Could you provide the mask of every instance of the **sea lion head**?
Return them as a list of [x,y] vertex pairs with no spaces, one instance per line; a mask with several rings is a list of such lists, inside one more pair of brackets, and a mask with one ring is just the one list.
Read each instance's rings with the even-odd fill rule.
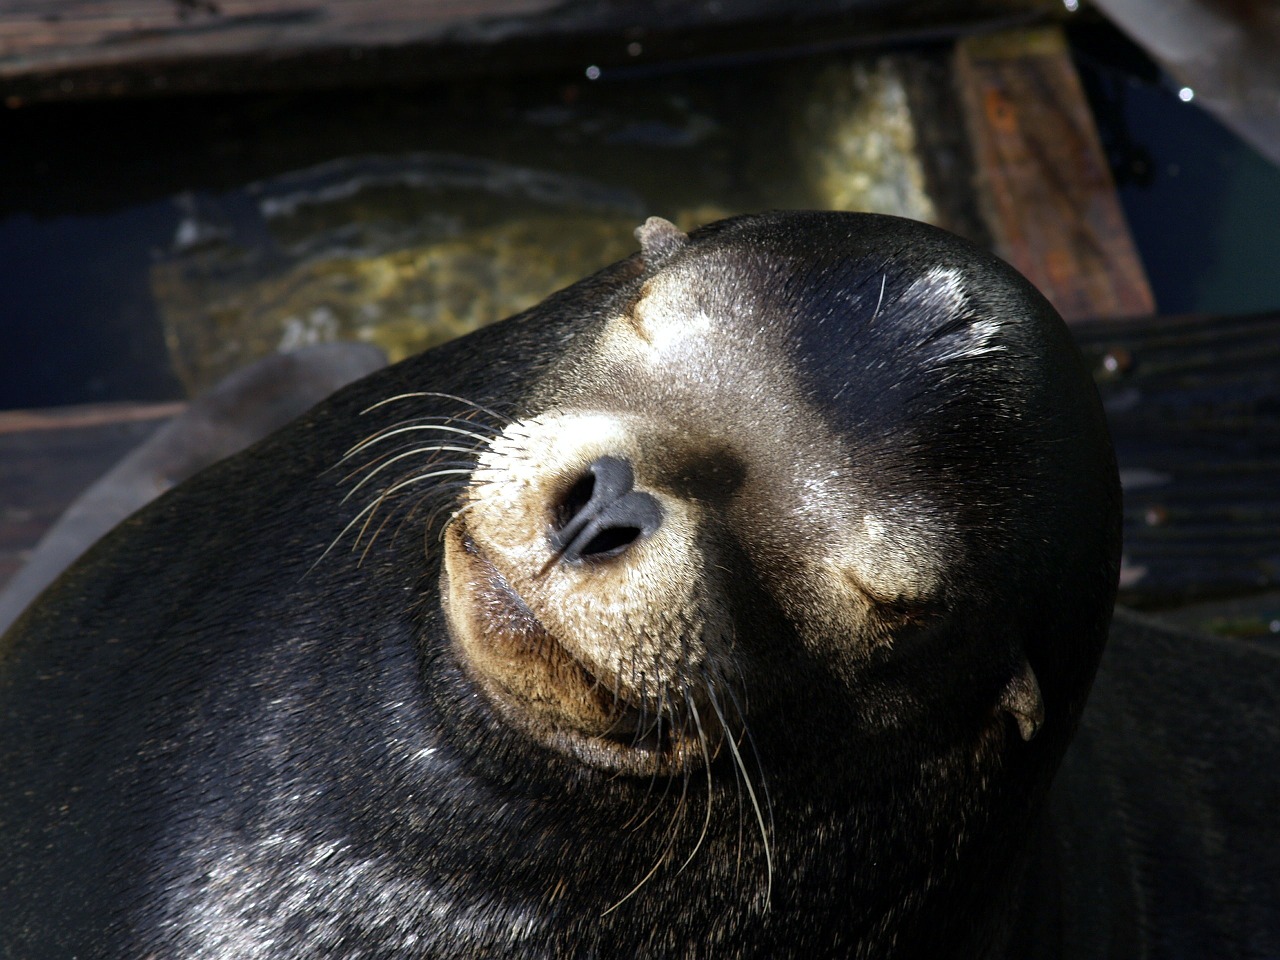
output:
[[656,219],[640,228],[641,255],[590,317],[579,318],[518,415],[481,449],[446,534],[442,598],[456,654],[502,724],[544,748],[610,777],[652,778],[707,768],[740,796],[735,776],[772,795],[773,826],[758,817],[766,850],[793,872],[806,857],[785,848],[839,836],[849,897],[897,903],[899,935],[937,891],[1000,874],[1016,850],[1078,719],[1105,638],[1118,571],[1119,501],[1115,466],[1097,396],[1059,317],[1033,288],[999,261],[946,233],[893,217],[793,212],[730,220],[687,235]]
[[[622,294],[588,346],[571,351],[541,385],[537,412],[509,424],[480,454],[465,505],[449,528],[445,593],[453,632],[475,675],[506,712],[542,740],[589,762],[640,772],[701,760],[686,738],[703,681],[776,687],[781,677],[747,679],[758,656],[751,640],[754,607],[770,606],[804,652],[852,690],[899,658],[922,659],[923,676],[900,678],[893,701],[866,711],[865,721],[882,727],[935,713],[945,699],[986,701],[992,723],[1007,714],[1022,740],[1031,740],[1047,716],[1038,674],[1088,669],[1098,655],[1114,563],[1115,493],[1106,435],[1090,388],[1051,309],[1014,277],[944,235],[887,218],[816,216],[733,221],[689,238],[656,219],[640,230],[648,270]],[[1067,650],[1052,649],[1053,618],[1090,601],[1096,619]],[[1069,726],[1082,690],[1055,712]],[[960,674],[941,669],[955,657],[968,664]]]

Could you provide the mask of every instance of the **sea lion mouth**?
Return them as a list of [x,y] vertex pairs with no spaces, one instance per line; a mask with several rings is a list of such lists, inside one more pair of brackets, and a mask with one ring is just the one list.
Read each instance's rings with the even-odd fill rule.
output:
[[503,719],[544,745],[596,767],[633,775],[670,775],[691,770],[715,757],[723,736],[711,710],[701,710],[694,688],[642,698],[625,692],[620,678],[607,676],[578,660],[546,627],[468,532],[464,518],[458,517],[447,528],[443,593],[452,636],[467,670]]

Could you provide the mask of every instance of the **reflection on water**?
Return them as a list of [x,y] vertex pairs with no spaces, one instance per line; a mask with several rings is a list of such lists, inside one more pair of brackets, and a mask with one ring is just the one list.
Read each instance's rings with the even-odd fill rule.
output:
[[533,305],[550,291],[629,253],[634,244],[629,234],[646,209],[637,195],[587,181],[478,159],[443,155],[409,154],[399,156],[347,158],[249,187],[219,202],[187,194],[176,199],[182,213],[171,253],[151,268],[152,285],[175,369],[189,392],[198,392],[243,363],[268,352],[339,339],[359,339],[382,346],[394,361]]
[[889,213],[929,222],[938,222],[938,211],[926,188],[924,166],[917,150],[916,124],[904,79],[893,60],[832,62],[816,75],[816,83],[807,91],[795,90],[797,102],[804,104],[803,128],[796,140],[802,147],[808,176],[819,197],[819,207],[840,210],[866,210]]
[[[662,214],[687,229],[741,210],[790,205],[871,210],[936,220],[916,146],[908,92],[892,60],[840,60],[769,69],[777,90],[754,101],[754,116],[744,125],[738,99],[721,95],[709,77],[685,90],[622,87],[587,100],[565,96],[507,111],[514,129],[533,127],[562,149],[542,152],[543,167],[511,163],[492,156],[420,151],[343,157],[215,196],[186,192],[173,200],[180,217],[170,248],[149,271],[174,369],[190,393],[206,388],[227,372],[265,353],[333,339],[359,339],[377,344],[396,360],[527,308],[554,291],[634,251],[633,228],[651,213]],[[462,118],[464,125],[495,122],[483,116]]]

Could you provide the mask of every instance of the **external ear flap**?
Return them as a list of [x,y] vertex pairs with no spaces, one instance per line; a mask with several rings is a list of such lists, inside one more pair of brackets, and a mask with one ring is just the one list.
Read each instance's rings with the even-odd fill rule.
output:
[[1017,724],[1020,735],[1024,741],[1029,741],[1035,736],[1044,720],[1044,703],[1037,679],[1031,666],[1024,657],[1020,669],[1011,679],[1003,691],[999,703],[999,708],[1013,716]]
[[651,217],[635,230],[635,235],[641,246],[641,251],[646,267],[653,269],[688,243],[688,236],[671,222],[659,217]]

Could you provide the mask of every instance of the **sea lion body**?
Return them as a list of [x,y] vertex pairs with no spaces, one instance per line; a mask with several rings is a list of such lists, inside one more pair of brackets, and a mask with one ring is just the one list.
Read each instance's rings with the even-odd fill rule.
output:
[[998,956],[1042,928],[1024,893],[1042,865],[1040,824],[1050,779],[1076,726],[1106,635],[1118,568],[1119,492],[1101,407],[1060,321],[1032,288],[996,260],[939,231],[887,217],[795,213],[727,221],[687,237],[662,224],[644,227],[642,251],[518,317],[363,379],[245,453],[210,468],[120,526],[59,580],[0,643],[0,937],[3,956],[357,957]]
[[1010,957],[1040,960],[1109,956],[1160,958],[1222,957],[1255,960],[1280,956],[1280,822],[1274,814],[1280,793],[1280,652],[1266,645],[1175,630],[1131,611],[1119,608],[1080,729],[1055,780],[1036,861],[1024,892],[1022,929],[1007,952]]

